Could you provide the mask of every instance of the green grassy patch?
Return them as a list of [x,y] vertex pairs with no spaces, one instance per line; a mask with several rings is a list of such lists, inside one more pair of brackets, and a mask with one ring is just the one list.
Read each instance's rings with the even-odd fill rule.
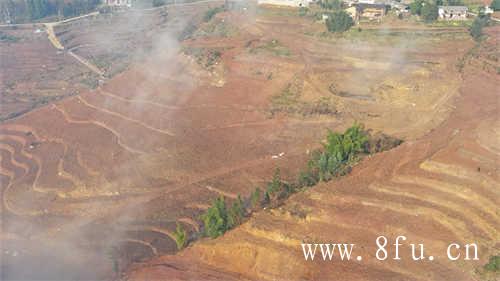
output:
[[215,15],[219,13],[224,11],[224,6],[220,6],[218,7],[212,8],[208,10],[205,12],[203,20],[206,22],[210,21]]
[[284,57],[288,57],[291,56],[291,52],[287,47],[283,45],[277,40],[273,39],[261,45],[251,48],[249,52],[255,54],[255,53],[264,52],[262,51],[267,52],[272,54],[276,56]]
[[193,33],[193,37],[230,37],[235,36],[238,32],[238,28],[225,22],[225,21],[219,19],[215,19],[203,25],[197,30]]
[[221,61],[222,52],[218,49],[199,48],[193,47],[184,47],[182,50],[185,54],[194,58],[199,65],[205,68],[210,69],[215,65]]
[[271,117],[281,113],[295,115],[299,115],[304,117],[314,115],[332,115],[338,113],[330,97],[322,97],[314,101],[304,101],[300,99],[301,95],[301,87],[296,84],[289,83],[280,93],[271,97],[271,105],[269,111]]
[[15,43],[19,41],[20,39],[19,37],[13,36],[0,31],[0,42],[13,43]]

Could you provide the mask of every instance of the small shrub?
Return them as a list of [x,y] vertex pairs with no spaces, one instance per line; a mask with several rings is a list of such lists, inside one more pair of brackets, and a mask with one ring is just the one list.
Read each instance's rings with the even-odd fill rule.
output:
[[262,205],[266,205],[270,204],[271,200],[271,199],[270,195],[268,191],[267,190],[264,194],[264,198],[262,202]]
[[258,207],[260,202],[261,196],[261,191],[259,187],[258,186],[252,194],[251,193],[250,201],[251,207],[254,208]]
[[387,135],[382,133],[378,133],[369,138],[371,139],[365,143],[365,151],[368,153],[372,154],[388,150],[397,146],[401,144],[402,140]]
[[291,56],[291,53],[289,49],[285,46],[281,44],[278,40],[274,39],[273,39],[258,47],[250,49],[250,53],[257,53],[260,51],[266,51],[273,54],[274,55],[282,57],[287,57]]
[[221,196],[213,201],[212,205],[202,217],[205,229],[205,234],[211,238],[215,238],[223,234],[227,231],[228,227],[227,222],[227,211],[224,197]]
[[175,232],[173,233],[175,238],[175,241],[177,245],[178,250],[180,250],[184,248],[187,244],[187,233],[184,229],[180,223],[177,223]]
[[300,14],[298,15],[302,17],[306,16],[309,10],[307,7],[300,7],[299,10],[298,14]]
[[500,256],[498,255],[494,255],[496,256],[490,256],[488,263],[484,265],[484,269],[487,271],[492,272],[500,272]]
[[0,42],[3,42],[14,43],[20,40],[18,39],[20,38],[1,32],[0,30]]
[[281,187],[281,182],[280,169],[278,168],[276,168],[271,182],[268,183],[268,190],[271,194],[275,193],[279,191]]
[[223,6],[219,6],[219,7],[212,8],[208,10],[205,12],[203,20],[206,22],[210,21],[217,13],[224,11],[224,7]]
[[236,226],[241,224],[245,215],[245,210],[243,201],[239,195],[237,199],[229,210],[228,217],[228,228],[232,228]]
[[309,168],[307,171],[301,171],[298,177],[298,185],[300,188],[305,187],[310,187],[316,185],[319,180]]
[[482,30],[487,24],[488,23],[488,19],[483,17],[476,17],[472,24],[469,31],[471,36],[477,41],[481,39],[482,35],[483,35]]

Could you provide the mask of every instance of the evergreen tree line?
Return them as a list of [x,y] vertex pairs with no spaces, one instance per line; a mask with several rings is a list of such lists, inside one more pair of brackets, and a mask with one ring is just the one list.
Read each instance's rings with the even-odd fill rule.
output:
[[70,17],[88,13],[96,9],[101,4],[101,0],[73,0],[69,1],[61,0],[0,0],[0,20],[3,22],[18,23],[37,20],[50,16]]
[[[356,123],[343,133],[329,131],[322,149],[314,151],[304,170],[297,176],[296,180],[289,182],[282,179],[280,170],[276,169],[271,180],[265,184],[264,188],[258,187],[252,192],[248,198],[243,199],[240,195],[235,199],[229,200],[223,196],[215,199],[205,213],[200,216],[203,226],[201,235],[213,238],[223,235],[227,231],[242,223],[251,212],[264,208],[278,206],[292,194],[323,181],[329,181],[336,177],[344,175],[350,172],[352,165],[358,161],[362,155],[383,151],[401,144],[400,140],[381,134],[372,136],[361,125]],[[174,233],[179,250],[188,244],[186,231],[179,225]]]

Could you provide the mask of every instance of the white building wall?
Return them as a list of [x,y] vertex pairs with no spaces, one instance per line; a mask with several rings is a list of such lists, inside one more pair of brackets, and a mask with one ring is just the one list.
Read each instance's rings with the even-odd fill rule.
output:
[[310,2],[314,2],[311,0],[258,0],[258,4],[261,5],[261,4],[276,5],[282,6],[299,7],[308,7]]
[[131,0],[106,0],[106,4],[110,6],[120,6],[131,7]]

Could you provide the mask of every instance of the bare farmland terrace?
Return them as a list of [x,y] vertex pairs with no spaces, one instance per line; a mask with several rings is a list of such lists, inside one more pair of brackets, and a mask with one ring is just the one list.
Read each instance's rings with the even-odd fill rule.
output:
[[[99,87],[38,109],[1,125],[2,221],[2,244],[9,246],[3,253],[3,271],[8,276],[33,277],[19,269],[28,263],[50,278],[51,272],[75,279],[98,279],[111,276],[114,267],[121,271],[131,262],[143,262],[153,257],[176,252],[171,233],[179,221],[191,232],[199,231],[198,217],[215,197],[245,195],[271,177],[275,167],[281,167],[285,176],[290,177],[302,166],[310,150],[318,146],[327,129],[343,129],[357,120],[376,130],[383,130],[411,141],[426,134],[447,119],[462,85],[456,63],[473,44],[464,30],[450,32],[428,29],[400,32],[368,30],[341,38],[320,36],[325,27],[307,18],[255,13],[251,10],[224,12],[190,32],[191,36],[179,42],[182,22],[168,24],[168,9],[164,32],[149,32],[148,26],[163,26],[161,13],[145,23],[145,28],[132,28],[130,34],[109,27],[127,25],[124,19],[106,16],[60,26],[55,30],[64,45],[97,64],[117,53],[142,55],[142,47],[150,52]],[[314,105],[321,100],[328,100],[328,111],[302,110],[307,105]],[[200,16],[209,7],[205,4],[197,9],[181,10],[187,15]],[[45,273],[42,266],[34,267],[40,258],[54,260]],[[105,71],[119,68],[120,59],[111,59]],[[83,263],[96,267],[94,272],[88,272],[77,266]],[[218,265],[210,264],[207,272],[217,271]],[[62,271],[57,270],[59,262],[63,263]]]

